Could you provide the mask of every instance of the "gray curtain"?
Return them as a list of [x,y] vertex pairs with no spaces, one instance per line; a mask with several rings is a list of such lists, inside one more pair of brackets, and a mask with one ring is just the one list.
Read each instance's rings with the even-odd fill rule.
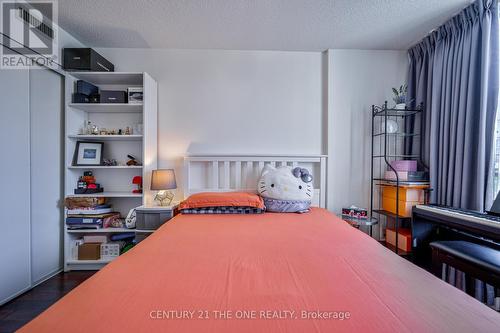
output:
[[[431,186],[431,202],[465,209],[484,210],[487,185],[493,153],[494,124],[498,100],[499,78],[499,29],[497,0],[478,0],[409,50],[410,65],[408,79],[408,98],[414,106],[423,102],[425,111],[421,118],[423,122],[423,134],[421,142],[407,145],[407,150],[415,154],[415,149],[422,149],[424,163],[429,167]],[[410,127],[421,126],[414,120],[406,125]]]

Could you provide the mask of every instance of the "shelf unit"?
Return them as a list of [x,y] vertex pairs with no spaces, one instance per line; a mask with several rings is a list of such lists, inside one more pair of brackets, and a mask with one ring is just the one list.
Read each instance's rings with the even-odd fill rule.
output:
[[89,170],[96,169],[141,169],[144,167],[142,166],[68,166],[68,169],[85,169]]
[[[149,188],[152,170],[157,169],[157,83],[149,74],[140,72],[72,72],[67,75],[65,90],[65,98],[67,102],[65,108],[65,160],[66,164],[65,173],[65,197],[106,197],[114,210],[126,217],[130,209],[143,205],[147,205],[153,203],[153,196]],[[143,87],[143,104],[71,103],[76,80],[84,80],[93,84],[104,90],[121,90],[125,91],[130,87]],[[91,260],[77,260],[72,257],[71,248],[71,242],[85,235],[100,234],[108,235],[135,231],[130,229],[119,228],[70,230],[65,226],[64,239],[64,270],[93,270],[101,268],[113,259]],[[77,141],[90,141],[103,142],[103,157],[107,159],[115,159],[122,165],[112,166],[72,166],[72,160]],[[123,129],[128,126],[132,127],[137,124],[143,124],[143,133],[134,133],[130,135],[90,135],[82,134],[86,121],[90,121],[101,128],[114,129]],[[93,172],[97,182],[101,184],[105,191],[101,193],[89,194],[73,194],[79,177],[87,170]],[[131,193],[135,187],[132,183],[133,176],[143,176],[143,194]],[[137,166],[125,166],[128,154],[135,155],[143,165]]]
[[145,195],[143,194],[139,194],[130,192],[108,191],[109,192],[105,192],[90,194],[67,194],[66,197],[97,197],[116,198],[141,198]]
[[[423,113],[424,109],[422,104],[415,109],[409,109],[401,110],[388,108],[387,101],[381,106],[372,105],[372,118],[371,163],[371,167],[370,176],[371,180],[370,189],[370,216],[377,215],[379,218],[384,217],[394,221],[394,229],[397,235],[402,224],[406,224],[411,223],[411,217],[402,216],[399,212],[399,201],[401,188],[406,187],[415,187],[421,189],[426,189],[430,184],[426,181],[402,181],[400,175],[392,166],[390,162],[397,159],[410,160],[416,160],[419,168],[429,170],[422,160],[421,137],[423,123],[419,120],[420,128],[418,131],[388,133],[388,121],[395,121],[398,125],[399,129],[406,129],[407,121],[413,117],[413,119]],[[380,208],[375,208],[375,191],[378,191],[378,206],[381,206],[380,186],[394,186],[396,189],[396,211],[395,213],[384,210]],[[406,154],[404,153],[407,140],[418,140],[417,154]],[[409,252],[404,251],[398,247],[398,237],[395,238],[395,246],[385,242],[385,246],[400,255],[409,255]],[[395,172],[396,180],[389,180],[374,174],[384,172],[386,169]],[[380,163],[378,173],[374,170],[376,162]],[[376,129],[376,123],[380,123],[380,128]],[[378,150],[376,153],[376,144],[378,140]],[[377,122],[378,118],[382,121]]]
[[75,109],[81,110],[86,112],[95,113],[141,113],[143,108],[143,104],[133,104],[111,103],[70,103],[69,106]]
[[133,229],[121,228],[115,228],[95,229],[79,229],[77,230],[73,229],[69,229],[65,228],[67,233],[82,234],[105,234],[120,233],[124,233],[133,232],[134,230]]
[[70,139],[78,140],[95,141],[140,141],[143,139],[143,135],[68,135],[69,140]]

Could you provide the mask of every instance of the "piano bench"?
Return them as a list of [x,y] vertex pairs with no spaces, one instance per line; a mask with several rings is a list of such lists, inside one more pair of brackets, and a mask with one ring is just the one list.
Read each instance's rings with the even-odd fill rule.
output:
[[474,295],[474,278],[478,279],[498,288],[500,287],[500,251],[483,245],[465,241],[437,241],[429,243],[432,249],[432,260],[433,270],[435,275],[441,277],[442,273],[442,265],[443,263],[453,267],[465,273],[466,277],[466,292],[471,295]]

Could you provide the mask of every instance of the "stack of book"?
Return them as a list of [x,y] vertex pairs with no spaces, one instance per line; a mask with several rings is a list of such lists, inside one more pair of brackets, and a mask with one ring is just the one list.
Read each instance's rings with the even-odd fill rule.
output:
[[85,198],[91,200],[82,200],[79,197],[76,201],[73,197],[66,199],[66,224],[68,229],[97,229],[112,226],[116,226],[116,221],[120,219],[120,213],[113,212],[113,210],[110,204],[106,204],[105,201],[100,198]]

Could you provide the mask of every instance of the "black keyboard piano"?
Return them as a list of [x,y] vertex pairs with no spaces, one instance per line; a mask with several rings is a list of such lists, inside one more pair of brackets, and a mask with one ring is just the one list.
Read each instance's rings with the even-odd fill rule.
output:
[[413,208],[412,229],[413,252],[415,262],[424,267],[429,265],[431,261],[431,250],[429,246],[429,242],[440,240],[465,240],[486,245],[500,250],[500,217],[478,212],[456,209],[444,206],[432,205],[418,205]]

